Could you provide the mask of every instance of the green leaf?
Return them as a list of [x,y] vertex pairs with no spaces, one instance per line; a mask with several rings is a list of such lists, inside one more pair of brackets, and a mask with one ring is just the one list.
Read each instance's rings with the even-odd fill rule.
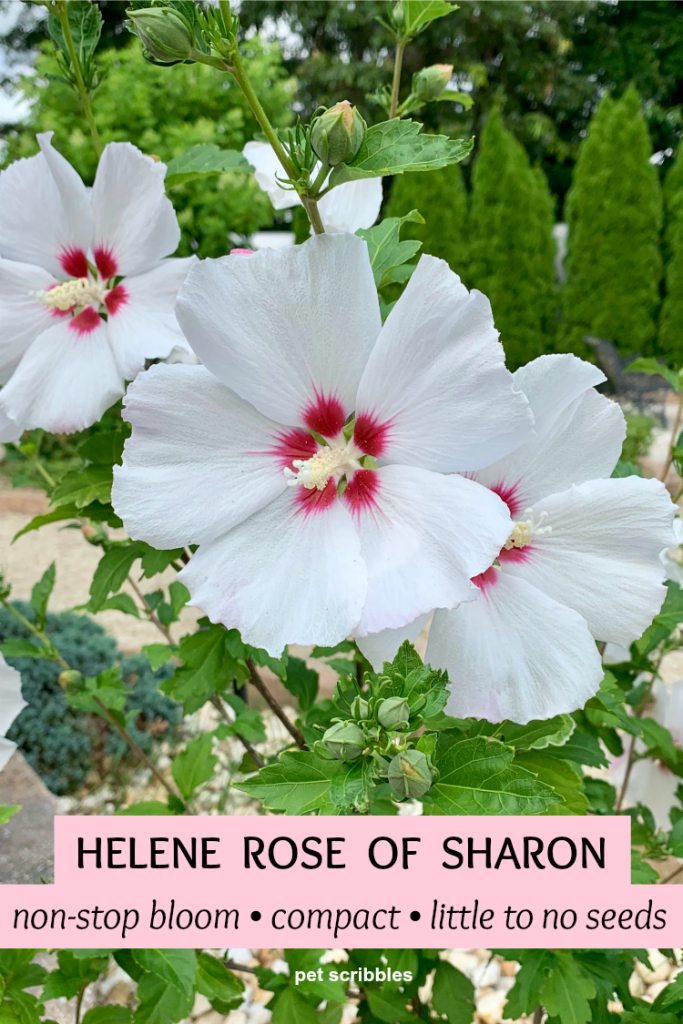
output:
[[89,1009],[82,1019],[82,1024],[130,1024],[131,1018],[131,1012],[127,1007],[120,1005],[109,1005],[105,1006],[97,1006]]
[[470,815],[541,814],[548,807],[557,802],[557,797],[551,787],[535,779],[530,772],[512,764],[514,751],[498,741],[476,737],[457,742],[448,749],[435,764],[440,776],[424,799],[424,813],[429,814],[465,814]]
[[400,229],[405,222],[425,223],[418,211],[414,210],[404,217],[386,218],[370,229],[358,229],[357,234],[366,241],[376,287],[379,288],[391,282],[387,278],[391,272],[412,258],[421,248],[422,243],[414,240],[400,241]]
[[[138,619],[140,616],[139,611],[132,596],[126,593],[118,593],[107,598],[100,606],[98,610],[102,611],[107,610],[116,610],[126,614],[132,615]],[[154,645],[158,647],[163,645]]]
[[319,1024],[319,1019],[314,1007],[292,986],[288,986],[279,997],[272,1013],[271,1024]]
[[242,1002],[245,988],[244,983],[233,973],[227,969],[221,961],[207,953],[200,953],[197,957],[198,966],[196,980],[196,987],[198,991],[211,1001],[220,1001],[223,1005],[231,1003],[235,1009]]
[[181,793],[186,800],[190,798],[196,788],[212,778],[218,761],[217,756],[212,753],[212,738],[210,734],[203,734],[190,741],[185,750],[176,756],[172,764],[172,773],[175,781]]
[[111,466],[121,463],[124,445],[131,431],[130,426],[124,421],[121,429],[110,431],[103,431],[93,434],[78,446],[78,452],[82,458],[92,463],[105,466]]
[[65,474],[53,493],[51,501],[54,506],[72,505],[80,510],[92,502],[97,501],[106,503],[110,502],[113,477],[112,466],[92,464]]
[[[184,549],[180,548],[168,550],[159,550],[145,545],[146,549],[141,558],[141,565],[144,578],[150,578],[161,573],[174,561],[179,561],[184,553]],[[187,593],[189,598],[189,593],[183,588]],[[178,586],[184,586],[179,583]]]
[[165,804],[159,801],[145,801],[136,803],[125,809],[117,811],[118,815],[126,816],[143,815],[172,815],[173,811]]
[[559,799],[542,813],[550,815],[584,815],[588,812],[589,802],[582,790],[582,778],[571,766],[568,762],[544,752],[532,751],[524,751],[516,755],[515,762],[535,774],[537,778],[554,789]]
[[678,372],[672,370],[660,363],[653,357],[639,358],[631,362],[625,369],[625,373],[636,372],[656,376],[661,376],[669,382],[675,391],[679,392],[681,387],[681,380]]
[[593,1018],[589,1001],[597,995],[594,984],[581,969],[571,953],[562,951],[554,954],[552,968],[542,989],[541,999],[550,1017],[559,1017],[563,1024],[585,1024]]
[[642,477],[643,475],[640,467],[633,463],[621,460],[619,460],[612,472],[611,478],[618,479],[636,475],[637,476]]
[[28,639],[17,639],[5,640],[0,646],[0,652],[6,658],[30,657],[39,658],[49,658],[48,650],[43,646],[39,646]]
[[36,516],[25,526],[13,536],[12,543],[13,543],[22,536],[28,533],[41,528],[42,526],[55,522],[73,519],[78,519],[82,514],[81,510],[75,505],[64,505],[45,514]]
[[137,949],[132,951],[133,957],[138,965],[145,971],[156,975],[180,990],[190,995],[194,993],[195,980],[197,972],[197,960],[194,951],[185,949]]
[[[307,977],[297,985],[297,989],[304,995],[317,996],[318,1000],[323,1000],[345,1001],[345,984],[340,981],[333,981],[329,978],[327,970],[323,969],[323,981],[316,979],[310,982]],[[285,958],[289,967],[289,978],[293,977],[297,971],[302,972],[317,971],[320,966],[320,960],[324,950],[320,949],[285,949]]]
[[319,675],[315,670],[309,668],[303,659],[288,657],[286,677],[283,681],[287,690],[295,696],[302,711],[308,710],[315,702],[318,693]]
[[198,709],[219,689],[231,680],[241,680],[245,678],[246,672],[228,650],[229,634],[222,625],[209,624],[206,628],[202,627],[196,632],[186,636],[179,642],[178,657],[185,663],[176,670],[173,676],[162,685],[162,691],[183,704],[186,715]]
[[240,152],[235,150],[223,150],[212,144],[200,144],[192,147],[170,161],[167,167],[165,182],[167,188],[171,188],[191,180],[211,174],[223,173],[227,171],[250,172],[254,169]]
[[341,771],[332,778],[330,790],[330,797],[334,805],[339,808],[346,808],[355,807],[359,809],[365,809],[369,789],[372,784],[372,766],[362,759],[351,764],[343,763]]
[[533,949],[529,950],[507,952],[496,950],[508,960],[516,960],[520,962],[521,966],[515,978],[514,987],[510,990],[505,1010],[506,1016],[513,1020],[525,1014],[532,1014],[539,1003],[545,980],[546,970],[550,969],[553,959],[552,954],[546,950]]
[[21,805],[4,805],[0,804],[0,826],[7,824],[12,817],[21,809]]
[[77,958],[69,950],[60,950],[57,955],[59,967],[48,975],[43,988],[42,997],[44,1001],[60,997],[71,998],[79,993],[83,986],[95,981],[106,967],[108,962],[108,956],[88,958]]
[[406,1007],[406,998],[395,992],[373,989],[366,992],[369,1008],[377,1019],[388,1024],[414,1024],[416,1018]]
[[503,722],[497,734],[503,741],[518,750],[529,749],[541,749],[551,746],[560,746],[566,742],[573,732],[575,727],[575,721],[568,715],[559,715],[547,720],[535,720],[524,725],[520,725],[507,721]]
[[335,167],[330,178],[330,185],[336,186],[348,181],[398,174],[406,172],[425,171],[460,162],[471,152],[473,141],[452,140],[442,135],[420,134],[423,125],[413,121],[394,119],[369,127],[359,152],[352,162]]
[[177,621],[180,612],[188,602],[191,596],[189,590],[180,580],[175,580],[170,583],[168,588],[172,617],[172,621]]
[[454,12],[458,9],[458,5],[444,0],[403,0],[402,6],[403,20],[400,26],[400,32],[403,39],[410,39],[420,32],[431,22]]
[[235,785],[236,788],[263,802],[267,809],[283,811],[289,815],[305,814],[315,810],[326,814],[333,813],[330,792],[331,781],[342,769],[341,762],[319,758],[311,751],[286,751],[280,755],[279,761],[262,769],[257,775],[244,782]]
[[[138,984],[136,994],[140,1002],[133,1016],[134,1024],[176,1024],[190,1015],[194,1002],[194,989],[181,989],[157,973],[144,973]],[[194,959],[193,951],[171,950],[150,950],[148,951],[134,951],[133,956],[140,952],[159,954],[189,953]]]
[[223,699],[232,709],[235,713],[236,717],[231,726],[222,724],[218,729],[222,731],[220,738],[230,735],[239,735],[252,743],[265,741],[266,737],[265,727],[262,715],[257,709],[250,709],[243,700],[233,693],[223,693]]
[[39,581],[33,586],[31,594],[31,605],[36,618],[38,627],[42,630],[45,624],[49,599],[55,584],[56,572],[55,562],[53,562],[44,573]]
[[439,1014],[445,1016],[449,1024],[470,1024],[474,1016],[474,987],[467,977],[446,961],[438,961],[433,985],[432,1002],[434,1010]]
[[155,643],[142,646],[142,652],[147,658],[153,670],[157,670],[174,656],[174,648],[167,644]]
[[608,763],[599,741],[596,737],[585,732],[581,729],[576,728],[569,739],[560,747],[550,746],[547,752],[553,756],[572,761],[581,765],[588,765],[594,767],[606,767]]
[[[87,70],[100,38],[103,22],[102,15],[97,5],[88,0],[71,0],[66,6],[68,14],[68,21],[73,43],[81,66]],[[48,32],[61,51],[68,65],[71,65],[70,53],[63,34],[62,27],[56,15],[51,10],[48,16]]]
[[631,848],[631,884],[649,884],[656,883],[660,877],[657,871],[650,865],[644,861],[641,851],[635,848]]
[[90,588],[89,611],[96,612],[101,610],[109,594],[118,591],[123,584],[131,570],[133,564],[144,552],[146,545],[142,542],[135,542],[129,543],[124,541],[113,545],[104,554],[97,565]]

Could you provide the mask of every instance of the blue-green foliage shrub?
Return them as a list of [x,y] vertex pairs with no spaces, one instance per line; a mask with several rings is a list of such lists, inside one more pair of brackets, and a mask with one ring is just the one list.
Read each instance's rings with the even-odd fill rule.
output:
[[[51,791],[58,795],[70,793],[82,786],[92,762],[93,751],[102,730],[93,717],[69,706],[58,682],[60,668],[53,662],[37,658],[21,657],[6,660],[21,673],[23,695],[28,705],[13,723],[8,735],[19,747],[29,763],[40,776]],[[154,673],[143,654],[121,659],[116,643],[97,622],[84,615],[65,613],[48,615],[46,630],[52,642],[68,664],[88,677],[97,675],[120,661],[123,679],[131,686],[126,710],[139,709],[141,714],[129,729],[142,748],[150,751],[155,737],[147,728],[152,722],[166,721],[171,728],[179,721],[181,713],[178,705],[158,691],[158,684],[171,674],[171,666],[164,666]],[[7,610],[0,608],[0,642],[13,638],[29,638],[30,634]],[[122,740],[107,731],[106,746],[108,751],[117,755],[124,753]],[[16,601],[16,607],[29,621],[34,617],[30,605]]]

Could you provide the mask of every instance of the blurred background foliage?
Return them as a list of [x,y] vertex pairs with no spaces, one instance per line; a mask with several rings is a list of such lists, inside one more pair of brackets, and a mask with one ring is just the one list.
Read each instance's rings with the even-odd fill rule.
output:
[[[594,359],[582,338],[587,333],[611,340],[625,359],[632,353],[660,356],[679,366],[683,359],[683,2],[676,0],[601,2],[597,0],[489,0],[485,3],[462,0],[458,13],[432,23],[405,51],[403,96],[416,69],[432,63],[454,63],[454,87],[471,93],[474,103],[470,112],[457,103],[434,103],[419,111],[427,129],[477,138],[473,158],[461,166],[385,181],[385,215],[398,216],[419,208],[427,223],[405,225],[405,235],[421,238],[424,250],[446,259],[468,284],[490,296],[512,369],[544,351],[569,350]],[[386,4],[367,0],[242,0],[238,10],[249,46],[250,72],[269,116],[280,126],[346,97],[358,105],[369,123],[384,116],[366,95],[391,78],[392,41],[375,16],[384,14]],[[200,141],[238,149],[256,133],[255,124],[234,83],[202,66],[145,67],[124,26],[126,2],[100,2],[104,20],[94,114],[104,141],[127,138],[165,161]],[[57,145],[89,181],[95,163],[73,94],[47,77],[55,70],[34,8],[26,8],[0,41],[6,85],[29,102],[28,114],[20,123],[0,125],[1,163],[35,152],[35,131],[55,130]],[[184,232],[180,252],[216,257],[260,228],[290,226],[291,213],[276,214],[249,176],[231,173],[177,187],[171,193]],[[569,224],[567,259],[558,259],[555,222]]]

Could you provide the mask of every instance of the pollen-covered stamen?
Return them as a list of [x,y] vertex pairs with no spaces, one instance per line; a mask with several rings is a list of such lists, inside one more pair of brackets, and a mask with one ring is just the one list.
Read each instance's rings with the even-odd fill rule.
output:
[[308,460],[294,459],[292,463],[294,470],[285,466],[284,471],[289,486],[301,485],[307,489],[324,490],[329,480],[333,477],[338,480],[347,473],[361,468],[355,446],[346,445],[342,447],[322,447]]
[[37,298],[45,304],[48,308],[65,312],[77,306],[93,306],[98,309],[104,299],[107,289],[105,284],[86,277],[82,277],[66,281],[46,291],[36,293]]
[[528,518],[516,522],[510,536],[504,546],[504,550],[521,549],[527,547],[532,541],[535,536],[542,536],[552,533],[552,526],[544,525],[548,517],[548,512],[541,512],[537,520],[534,519],[533,509],[529,508],[523,514]]

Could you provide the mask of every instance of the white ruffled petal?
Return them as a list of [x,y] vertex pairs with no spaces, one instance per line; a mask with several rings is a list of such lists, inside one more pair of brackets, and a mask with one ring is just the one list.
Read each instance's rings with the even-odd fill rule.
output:
[[0,257],[40,265],[55,277],[62,278],[66,275],[77,276],[87,273],[86,257],[92,238],[93,222],[88,191],[76,171],[51,144],[52,131],[36,136],[42,152],[32,157],[16,161],[0,173]]
[[357,444],[365,451],[384,460],[444,472],[477,470],[510,452],[531,435],[532,419],[525,396],[514,385],[512,375],[507,371],[488,299],[478,291],[468,292],[445,261],[423,255],[407,287],[383,327],[359,387],[355,436]]
[[353,513],[362,543],[361,552],[369,571],[368,599],[355,635],[360,636],[402,627],[436,607],[450,608],[476,597],[476,589],[469,580],[488,568],[509,535],[511,524],[507,507],[494,493],[469,480],[456,475],[446,476],[415,468],[402,466],[386,466],[375,472],[360,472],[349,484],[342,499]]
[[293,189],[283,188],[279,183],[278,179],[283,179],[287,177],[276,154],[269,143],[250,141],[243,148],[243,156],[254,168],[254,179],[262,191],[266,192],[274,209],[279,211],[301,205],[301,201],[297,192]]
[[0,443],[7,443],[17,441],[23,432],[23,427],[19,424],[9,418],[4,411],[0,408]]
[[288,643],[334,645],[347,637],[357,624],[366,595],[367,571],[360,556],[360,542],[351,516],[337,499],[324,509],[306,514],[290,490],[213,543],[202,545],[178,578],[190,589],[193,604],[201,608],[214,621],[240,630],[244,641],[277,657]]
[[80,332],[74,325],[77,318],[68,318],[57,323],[39,335],[27,350],[10,380],[0,392],[0,410],[27,429],[40,428],[56,433],[68,433],[82,430],[92,425],[125,392],[125,383],[116,365],[107,336],[107,326],[102,320],[92,329]]
[[370,228],[377,219],[383,199],[382,178],[368,178],[345,183],[333,189],[319,201],[318,208],[325,231],[331,233],[343,232],[354,233],[360,229]]
[[399,648],[406,640],[414,645],[423,629],[427,626],[431,616],[431,611],[420,616],[411,623],[399,629],[389,629],[373,634],[356,638],[357,646],[370,663],[376,672],[381,671],[384,662],[392,662]]
[[54,324],[57,317],[36,294],[48,290],[57,283],[51,274],[39,266],[0,258],[0,384],[8,380],[27,348],[39,333]]
[[492,570],[477,599],[452,611],[437,610],[432,623],[425,660],[434,667],[448,671],[450,695],[445,711],[456,717],[475,717],[497,722],[507,719],[523,724],[533,719],[544,719],[579,709],[598,691],[603,675],[601,660],[586,623],[577,613],[550,598],[523,580]]
[[136,275],[155,266],[162,259],[175,251],[180,240],[180,230],[172,203],[165,193],[166,165],[146,156],[129,142],[107,144],[99,163],[91,197],[94,216],[93,256],[104,279],[116,275]]
[[114,301],[107,299],[111,308],[108,321],[110,339],[116,360],[122,375],[127,380],[132,380],[144,367],[147,360],[167,357],[175,347],[189,348],[177,321],[174,308],[178,291],[192,265],[197,262],[195,257],[180,259],[168,259],[146,273],[128,278],[113,291]]
[[213,540],[274,499],[286,489],[282,458],[272,453],[278,428],[217,380],[204,366],[154,365],[129,387],[125,402],[125,418],[133,425],[132,435],[125,445],[122,467],[114,467],[113,505],[131,537],[144,540],[161,550]]
[[26,705],[21,692],[21,679],[20,674],[16,669],[9,667],[0,653],[0,737],[5,737],[15,719]]
[[512,559],[504,558],[505,570],[525,579],[554,599],[574,609],[585,618],[595,639],[627,646],[642,634],[660,608],[665,596],[664,569],[659,554],[673,542],[672,522],[675,509],[664,485],[657,481],[632,476],[627,478],[592,481],[543,499],[533,506],[532,513],[536,522],[545,511],[551,532],[538,535]]
[[363,369],[381,328],[379,305],[365,242],[353,235],[320,235],[301,245],[279,250],[264,249],[249,256],[229,256],[219,260],[205,260],[193,268],[180,291],[176,310],[179,322],[191,346],[211,372],[267,416],[287,425],[305,424],[326,436],[335,436],[354,407],[356,391]]
[[593,386],[605,378],[597,368],[570,354],[543,355],[515,372],[514,379],[528,398],[535,420],[535,433],[532,438],[505,458],[477,473],[476,478],[494,489],[509,502],[514,516],[542,498],[565,490],[572,485],[609,476],[619,458],[626,430],[624,415],[617,403],[597,393]]

